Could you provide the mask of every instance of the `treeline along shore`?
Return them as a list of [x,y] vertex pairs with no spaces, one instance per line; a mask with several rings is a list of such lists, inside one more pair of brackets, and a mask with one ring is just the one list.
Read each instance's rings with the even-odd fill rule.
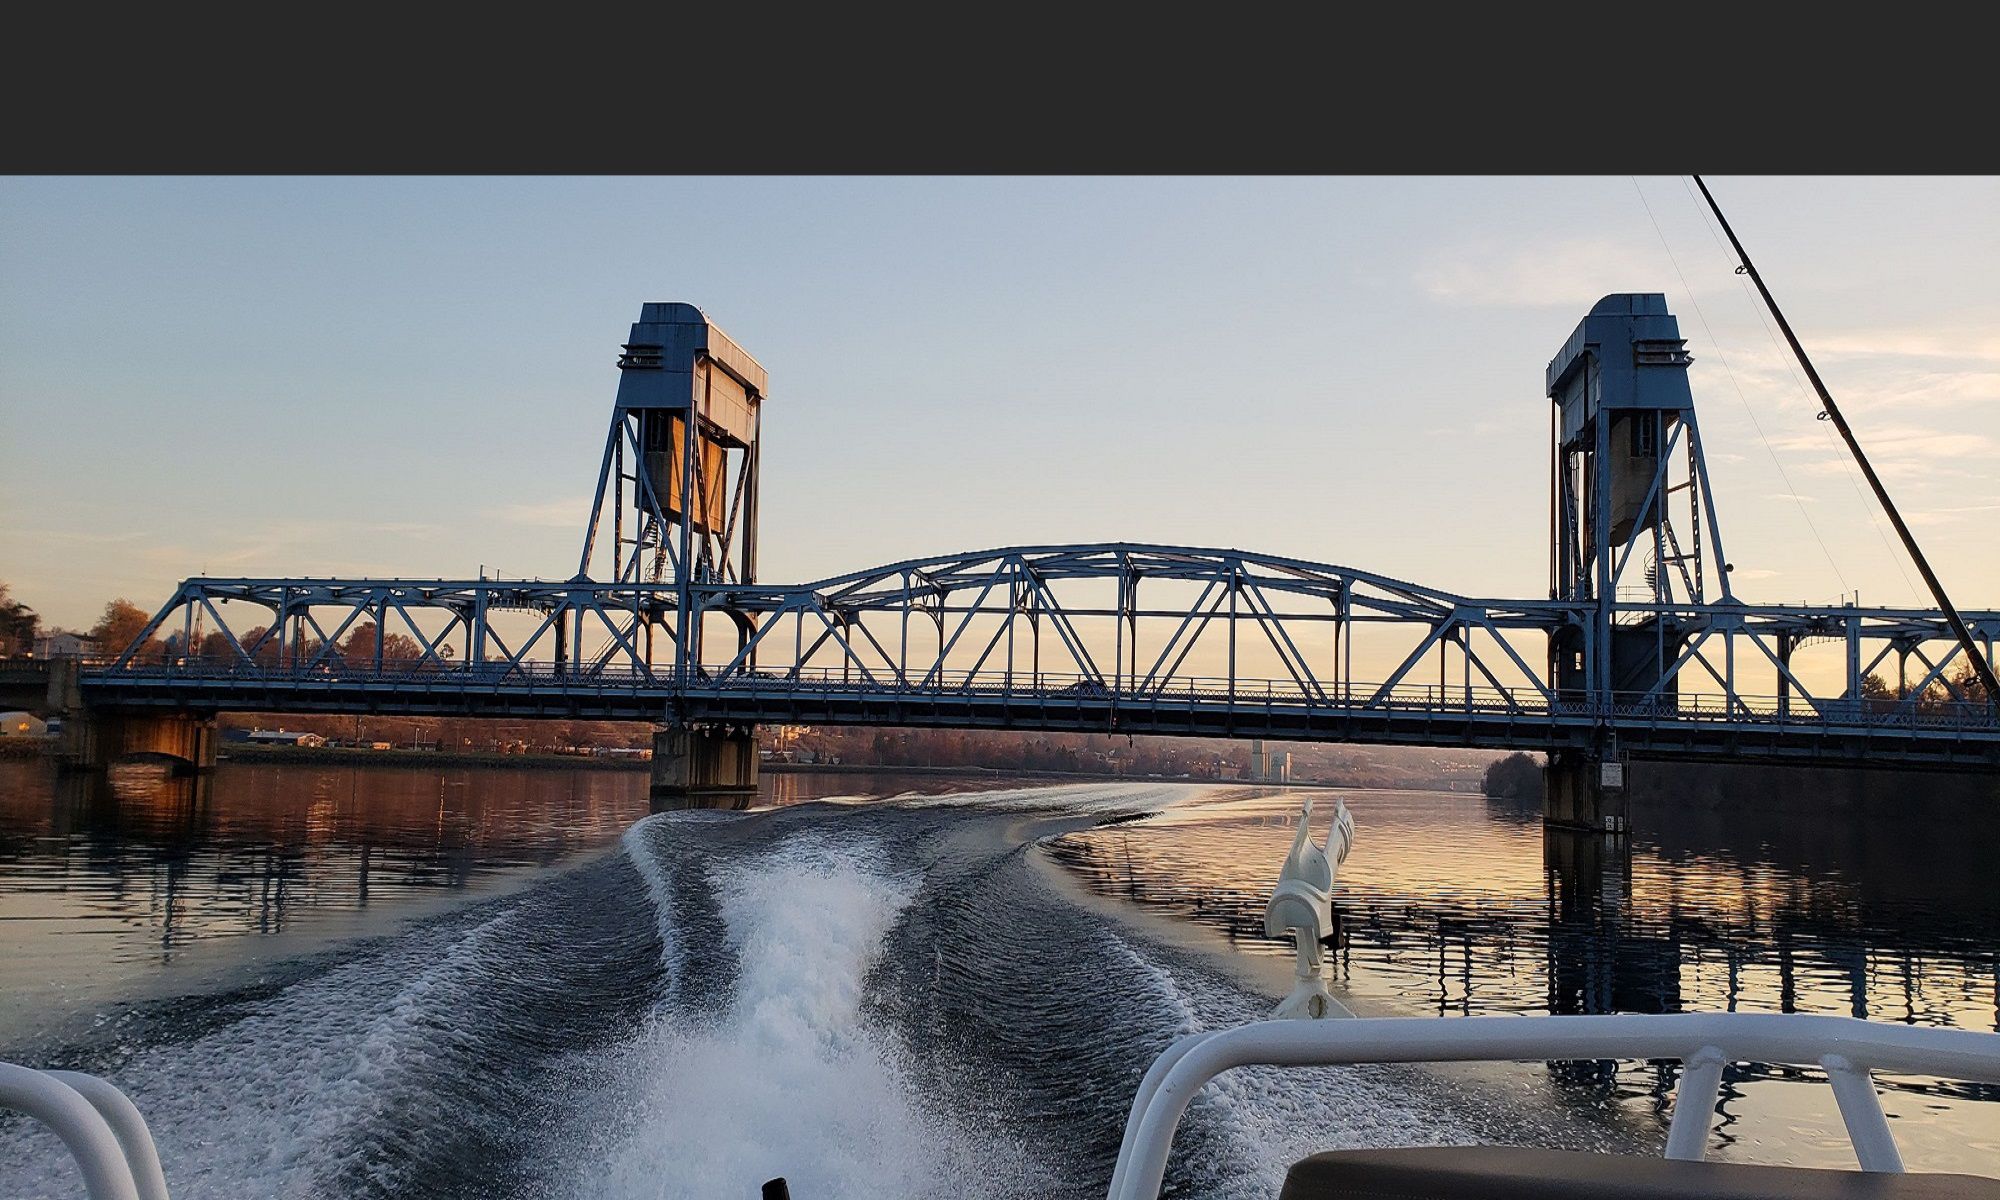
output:
[[229,744],[219,755],[224,762],[291,763],[318,765],[402,767],[469,766],[512,768],[548,768],[598,770],[650,770],[650,760],[630,757],[609,757],[545,752],[503,753],[493,751],[395,748],[378,749],[350,746],[308,746],[241,744]]
[[[764,726],[756,731],[764,770],[895,770],[1060,779],[1134,778],[1314,785],[1474,793],[1496,752],[1318,743],[1268,742],[1138,735],[874,727]],[[220,753],[225,760],[331,764],[534,766],[629,770],[648,768],[655,729],[652,723],[356,714],[237,713],[219,714]],[[35,739],[30,754],[53,750],[55,739]]]

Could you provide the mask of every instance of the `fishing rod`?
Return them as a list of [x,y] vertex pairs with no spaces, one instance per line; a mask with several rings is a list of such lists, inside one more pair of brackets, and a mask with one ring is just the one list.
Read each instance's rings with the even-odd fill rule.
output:
[[1739,258],[1738,272],[1747,275],[1757,288],[1818,395],[1824,409],[1823,418],[1831,421],[1849,448],[1957,638],[1985,692],[1988,706],[2000,714],[2000,680],[1979,650],[1968,627],[1950,601],[1937,578],[1790,325],[1700,175],[1692,176]]

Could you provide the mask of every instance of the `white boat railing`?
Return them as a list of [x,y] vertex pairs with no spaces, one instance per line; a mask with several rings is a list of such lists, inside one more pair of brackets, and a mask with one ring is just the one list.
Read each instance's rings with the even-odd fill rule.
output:
[[42,1071],[0,1062],[0,1108],[18,1110],[50,1126],[67,1147],[81,1171],[88,1200],[168,1200],[168,1193],[154,1141],[142,1116],[129,1099],[112,1084],[96,1076],[74,1071]]
[[1871,1081],[1871,1071],[1918,1074],[2000,1084],[2000,1034],[1798,1014],[1692,1013],[1687,1014],[1303,1019],[1269,1021],[1185,1036],[1168,1047],[1149,1068],[1134,1098],[1108,1200],[1149,1200],[1159,1195],[1175,1133],[1191,1100],[1218,1073],[1244,1065],[1308,1066],[1401,1062],[1584,1060],[1588,1059],[1678,1060],[1685,1066],[1676,1094],[1665,1150],[1667,1159],[1703,1159],[1725,1064],[1736,1061],[1815,1067],[1825,1071],[1862,1170],[1899,1173],[1904,1167]]

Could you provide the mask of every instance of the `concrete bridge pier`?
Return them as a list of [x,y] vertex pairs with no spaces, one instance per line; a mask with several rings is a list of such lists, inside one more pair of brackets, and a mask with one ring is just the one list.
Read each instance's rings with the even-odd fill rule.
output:
[[1628,809],[1624,784],[1624,761],[1600,752],[1569,750],[1550,751],[1544,771],[1544,820],[1547,825],[1571,829],[1598,831],[1622,835],[1629,831]]
[[64,766],[82,769],[99,769],[121,760],[144,756],[171,759],[178,773],[211,772],[217,764],[217,730],[214,718],[183,714],[147,714],[93,713],[86,709],[70,712],[65,718],[57,751]]
[[757,746],[753,728],[737,726],[676,726],[655,730],[650,795],[654,808],[745,808],[755,799],[759,778]]

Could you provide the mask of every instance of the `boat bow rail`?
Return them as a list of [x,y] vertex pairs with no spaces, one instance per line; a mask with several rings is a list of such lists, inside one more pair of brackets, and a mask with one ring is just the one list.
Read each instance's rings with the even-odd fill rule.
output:
[[120,1090],[102,1078],[81,1072],[40,1070],[0,1062],[0,1109],[18,1110],[48,1125],[61,1139],[80,1168],[88,1200],[169,1200],[156,1148],[142,1114]]
[[1902,1172],[1903,1164],[1871,1082],[1872,1071],[1931,1075],[2000,1085],[2000,1033],[1918,1027],[1833,1016],[1745,1013],[1587,1015],[1277,1020],[1188,1035],[1171,1044],[1149,1068],[1134,1098],[1108,1200],[1150,1200],[1159,1196],[1174,1136],[1189,1104],[1211,1078],[1245,1065],[1315,1066],[1369,1063],[1594,1059],[1678,1060],[1683,1066],[1665,1148],[1667,1159],[1703,1160],[1724,1066],[1735,1061],[1821,1068],[1826,1074],[1862,1171]]

